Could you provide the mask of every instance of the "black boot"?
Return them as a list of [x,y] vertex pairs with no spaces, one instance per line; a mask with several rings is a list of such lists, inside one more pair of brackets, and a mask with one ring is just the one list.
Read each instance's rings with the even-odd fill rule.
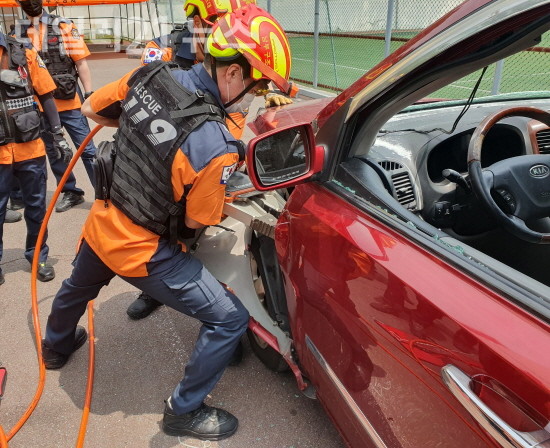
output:
[[55,277],[55,271],[53,267],[49,263],[45,262],[41,262],[38,266],[37,277],[38,280],[42,282],[47,282],[53,280]]
[[171,398],[166,403],[162,424],[162,429],[166,434],[174,436],[188,436],[203,440],[220,440],[228,437],[232,435],[236,432],[238,425],[238,419],[230,413],[225,410],[208,406],[203,403],[198,409],[181,415],[175,415],[170,405]]
[[11,198],[10,201],[10,206],[9,204],[8,208],[14,211],[18,210],[23,209],[25,205],[23,200],[21,199],[17,199]]
[[162,303],[157,301],[147,294],[142,292],[130,305],[127,310],[127,314],[131,319],[136,320],[142,319],[146,317],[154,311],[154,310],[162,305]]
[[63,354],[56,351],[47,347],[43,340],[42,343],[43,358],[45,365],[46,369],[51,370],[59,369],[64,366],[69,359],[72,354],[80,348],[84,344],[87,339],[87,333],[85,329],[81,326],[77,326],[75,333],[74,341],[72,351],[70,354]]
[[67,211],[71,208],[84,202],[84,196],[70,191],[65,192],[61,201],[57,205],[55,209],[58,213]]

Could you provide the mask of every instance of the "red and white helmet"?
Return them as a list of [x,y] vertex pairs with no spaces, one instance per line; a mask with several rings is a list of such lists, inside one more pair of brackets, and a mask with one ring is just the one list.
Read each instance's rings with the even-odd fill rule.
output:
[[202,20],[211,25],[220,17],[225,14],[230,13],[249,4],[255,4],[257,0],[186,0],[183,7],[187,17],[193,16],[197,11]]
[[250,64],[252,68],[250,77],[255,80],[266,79],[272,81],[284,93],[291,96],[295,96],[297,89],[293,84],[288,82],[291,68],[291,51],[287,37],[281,26],[269,13],[253,4],[251,4],[221,17],[214,25],[207,41],[207,49],[211,56],[220,60],[231,60],[242,54]]

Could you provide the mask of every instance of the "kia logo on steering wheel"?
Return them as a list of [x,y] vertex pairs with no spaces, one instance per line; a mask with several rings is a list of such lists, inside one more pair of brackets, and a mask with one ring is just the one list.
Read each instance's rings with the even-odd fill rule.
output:
[[542,178],[547,176],[550,172],[550,167],[549,169],[546,165],[540,164],[531,167],[529,171],[531,175],[532,176],[536,178]]

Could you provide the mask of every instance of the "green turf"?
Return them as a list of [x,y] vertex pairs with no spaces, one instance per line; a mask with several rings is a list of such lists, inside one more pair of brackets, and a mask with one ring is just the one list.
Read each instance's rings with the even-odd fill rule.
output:
[[[318,84],[342,89],[346,88],[384,58],[385,44],[384,40],[343,37],[332,37],[322,36],[319,40],[319,49]],[[536,90],[550,90],[550,53],[534,52],[522,52],[506,59],[499,93]],[[293,58],[293,64],[291,76],[296,79],[313,81],[313,36],[305,36],[289,35]],[[453,85],[434,93],[432,97],[459,98],[466,98],[479,77],[480,71],[457,81]],[[495,64],[488,69],[480,86],[477,96],[485,96],[491,92],[495,70]],[[550,33],[546,33],[538,46],[550,48]],[[404,42],[391,42],[391,51],[396,51]]]

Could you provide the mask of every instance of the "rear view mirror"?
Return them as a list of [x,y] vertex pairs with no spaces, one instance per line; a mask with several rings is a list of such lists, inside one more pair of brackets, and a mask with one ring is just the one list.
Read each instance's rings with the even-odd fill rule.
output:
[[0,399],[2,398],[4,393],[6,380],[7,378],[7,369],[4,367],[0,367]]
[[324,157],[324,150],[320,147],[315,147],[313,132],[310,124],[304,124],[275,130],[257,137],[250,142],[247,163],[251,180],[256,188],[260,191],[288,187],[303,182],[317,172],[321,170]]

